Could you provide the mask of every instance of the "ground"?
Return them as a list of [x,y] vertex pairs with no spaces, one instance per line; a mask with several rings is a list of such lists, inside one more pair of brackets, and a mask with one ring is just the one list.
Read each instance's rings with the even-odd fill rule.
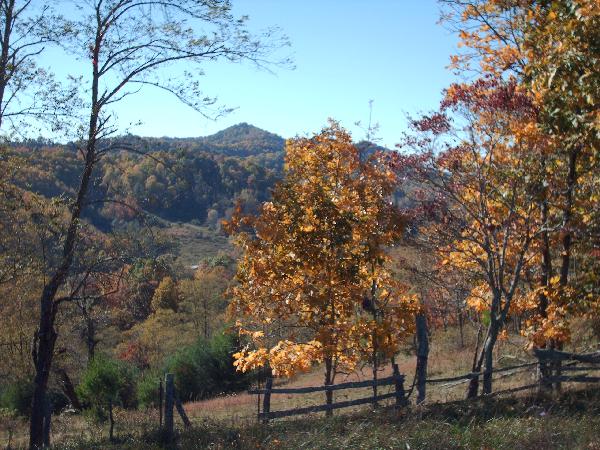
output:
[[557,400],[551,400],[532,397],[457,402],[444,405],[430,405],[397,412],[387,408],[376,411],[366,408],[360,411],[327,419],[319,417],[282,421],[267,425],[240,422],[232,424],[222,420],[206,420],[179,434],[174,444],[161,446],[159,433],[150,431],[140,435],[129,435],[113,445],[104,440],[74,440],[56,447],[62,449],[158,449],[162,448],[187,449],[432,449],[600,449],[600,391],[596,389],[567,393]]
[[[324,418],[323,413],[277,420],[267,425],[257,424],[257,397],[244,393],[184,404],[194,426],[186,431],[178,418],[175,425],[179,432],[175,445],[163,446],[158,426],[158,412],[153,409],[142,411],[116,410],[116,434],[118,441],[112,444],[106,441],[107,429],[105,424],[95,424],[79,414],[72,415],[64,414],[54,417],[52,440],[58,449],[142,449],[163,448],[196,449],[206,448],[267,449],[377,448],[470,449],[600,449],[600,386],[564,385],[564,396],[557,399],[537,398],[535,389],[524,391],[511,398],[503,395],[487,400],[465,401],[466,384],[462,381],[428,385],[427,404],[396,412],[389,401],[375,411],[370,405],[334,411],[334,418]],[[473,328],[467,327],[463,346],[456,329],[439,330],[433,335],[430,355],[429,378],[451,377],[469,372],[475,340]],[[533,359],[524,349],[525,341],[515,333],[499,343],[496,350],[497,366],[511,366]],[[273,411],[324,403],[324,393],[305,395],[273,395],[271,405]],[[22,419],[7,420],[0,425],[0,446],[8,442],[8,429],[13,428],[12,448],[24,448],[27,442],[27,425]],[[535,380],[536,372],[527,368],[495,381],[495,390],[530,384]],[[317,366],[312,372],[276,382],[294,387],[322,385],[324,372]],[[415,367],[414,350],[408,342],[403,352],[397,359],[402,373],[406,374],[405,388],[410,391]],[[336,391],[335,400],[339,401],[370,396],[371,388]],[[369,367],[349,375],[339,375],[335,383],[370,378]],[[384,394],[391,387],[380,388]],[[380,375],[389,374],[389,369]]]

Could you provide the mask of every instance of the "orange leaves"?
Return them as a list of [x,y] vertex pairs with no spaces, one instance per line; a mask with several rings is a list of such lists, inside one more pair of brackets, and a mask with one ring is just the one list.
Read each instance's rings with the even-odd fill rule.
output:
[[[582,286],[572,285],[562,286],[559,276],[553,276],[548,286],[542,286],[528,293],[523,299],[519,299],[519,307],[529,316],[524,333],[532,343],[538,346],[544,346],[547,342],[566,343],[571,340],[571,322],[574,317],[583,317],[588,313],[596,314],[600,298],[592,293],[586,293]],[[543,315],[539,314],[538,298],[541,294],[546,298],[548,305]]]
[[[349,134],[332,121],[329,127],[314,137],[288,140],[286,150],[285,179],[274,189],[272,201],[263,206],[260,216],[248,221],[252,229],[238,233],[238,243],[244,251],[238,270],[238,285],[233,288],[230,314],[237,320],[240,333],[248,336],[250,343],[247,349],[235,355],[238,370],[248,370],[268,363],[276,375],[289,376],[297,371],[308,370],[314,362],[332,359],[339,368],[352,369],[369,347],[365,336],[386,335],[380,339],[391,353],[397,350],[399,338],[409,332],[412,322],[409,318],[416,307],[384,265],[386,261],[384,249],[402,235],[402,221],[388,199],[395,188],[396,178],[382,155],[373,155],[363,162]],[[376,322],[360,308],[364,298],[376,285],[375,299],[385,319]]]

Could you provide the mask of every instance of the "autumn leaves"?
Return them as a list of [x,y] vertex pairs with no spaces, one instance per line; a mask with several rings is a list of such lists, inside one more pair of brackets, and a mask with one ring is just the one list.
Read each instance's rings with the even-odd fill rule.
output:
[[239,265],[238,284],[234,289],[230,310],[242,334],[247,335],[251,344],[235,355],[237,368],[245,371],[268,364],[275,375],[289,376],[297,372],[310,369],[315,363],[326,362],[326,382],[332,382],[336,372],[352,370],[360,360],[372,360],[375,351],[382,359],[396,354],[401,339],[412,332],[416,303],[390,271],[385,248],[398,241],[404,229],[401,217],[389,199],[398,182],[383,154],[361,155],[348,133],[333,122],[328,127],[311,139],[298,138],[288,141],[284,179],[274,190],[272,202],[266,203],[258,217],[250,218],[237,215],[228,223],[244,253]]
[[569,340],[571,323],[585,316],[597,319],[600,302],[600,226],[600,176],[598,101],[600,90],[600,11],[597,0],[538,2],[477,0],[468,2],[445,0],[447,19],[457,30],[465,50],[453,59],[453,67],[468,80],[446,88],[439,110],[412,122],[414,131],[404,142],[412,154],[360,154],[347,133],[334,123],[313,138],[288,141],[285,180],[276,187],[272,202],[265,204],[258,218],[235,216],[229,224],[244,252],[230,309],[242,333],[249,335],[250,345],[236,355],[238,368],[246,370],[269,364],[275,374],[286,375],[310,368],[314,362],[324,362],[331,372],[351,370],[361,359],[376,363],[396,353],[400,339],[410,333],[417,304],[390,271],[385,249],[399,240],[403,229],[398,211],[388,203],[401,175],[411,180],[410,217],[422,250],[435,257],[438,276],[456,279],[470,292],[466,299],[474,317],[489,316],[482,348],[476,350],[473,371],[485,369],[483,393],[492,391],[493,349],[509,318],[517,318],[532,346],[560,346]]

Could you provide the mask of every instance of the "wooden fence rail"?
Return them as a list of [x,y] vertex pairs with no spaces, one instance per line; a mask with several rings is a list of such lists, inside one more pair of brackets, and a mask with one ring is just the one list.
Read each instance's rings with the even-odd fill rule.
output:
[[534,349],[534,353],[538,360],[563,361],[575,361],[588,363],[595,364],[600,364],[600,351],[591,353],[583,354],[570,353],[556,350],[552,349]]
[[[470,373],[453,377],[430,379],[426,380],[427,383],[442,383],[463,380],[469,380],[481,376],[484,372],[472,372]],[[501,373],[518,369],[536,366],[539,364],[536,360],[535,362],[531,362],[522,364],[504,367],[493,370],[492,373]]]
[[[248,391],[251,394],[263,394],[263,411],[258,413],[258,419],[267,422],[272,419],[323,411],[327,412],[342,408],[359,405],[377,402],[384,399],[395,398],[397,407],[403,406],[406,402],[404,390],[404,376],[399,373],[397,366],[394,369],[395,374],[392,376],[375,380],[370,380],[354,382],[347,382],[334,385],[328,385],[311,387],[293,388],[272,388],[273,378],[268,378],[264,389],[252,389]],[[272,394],[302,394],[318,392],[336,391],[340,390],[379,386],[390,386],[394,386],[394,392],[352,400],[344,401],[328,404],[311,406],[279,411],[271,411],[270,403]]]
[[334,385],[327,385],[311,387],[291,388],[252,389],[247,392],[250,394],[265,394],[269,392],[272,394],[302,394],[318,392],[343,390],[346,389],[377,386],[383,386],[392,384],[396,378],[394,375],[389,377],[383,378],[374,381],[370,380],[354,382],[347,382]]
[[266,420],[291,416],[316,412],[320,412],[353,406],[371,403],[382,400],[396,397],[395,391],[387,394],[382,394],[375,397],[374,396],[353,400],[344,401],[333,403],[330,405],[325,404],[280,411],[264,411],[259,414],[259,419]]
[[[335,385],[314,386],[297,388],[273,387],[273,378],[268,378],[264,389],[250,389],[248,393],[263,395],[263,411],[258,413],[259,420],[266,422],[272,419],[316,412],[329,412],[336,409],[377,402],[384,399],[395,398],[397,408],[409,404],[404,391],[404,376],[400,374],[397,365],[393,365],[394,375],[376,380],[369,380],[353,382],[346,382]],[[600,376],[591,376],[586,372],[595,371],[600,371],[600,352],[581,354],[571,353],[548,349],[537,349],[533,351],[537,360],[521,364],[493,369],[492,374],[501,374],[496,379],[508,377],[531,369],[550,366],[555,367],[559,363],[560,368],[554,368],[553,371],[544,373],[539,369],[537,382],[493,392],[485,397],[492,397],[503,394],[512,393],[538,388],[563,382],[600,383]],[[394,385],[394,392],[328,404],[311,406],[279,411],[271,411],[271,395],[276,394],[303,394],[319,392],[328,392],[348,389]],[[482,371],[450,377],[425,379],[427,384],[447,383],[441,387],[451,387],[484,375]],[[585,366],[578,366],[579,363],[585,363]]]

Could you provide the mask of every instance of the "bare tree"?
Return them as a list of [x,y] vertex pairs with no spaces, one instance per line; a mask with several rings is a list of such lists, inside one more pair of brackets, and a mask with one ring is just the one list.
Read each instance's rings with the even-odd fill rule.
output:
[[[57,128],[63,117],[71,113],[75,98],[73,89],[66,89],[54,79],[52,74],[38,65],[39,58],[49,45],[55,45],[72,33],[71,24],[53,10],[49,3],[36,0],[0,0],[0,129],[5,128],[6,122],[10,123],[13,129],[20,132],[33,122],[29,119],[34,118],[49,122],[53,128]],[[16,122],[16,119],[28,117],[28,122],[22,121]]]
[[205,61],[224,60],[232,62],[248,61],[264,68],[277,62],[268,61],[274,50],[285,44],[285,39],[279,37],[277,30],[268,30],[256,38],[246,28],[246,17],[237,18],[232,14],[230,0],[94,0],[77,2],[80,17],[76,25],[77,35],[70,48],[86,52],[83,57],[90,61],[89,120],[85,137],[80,148],[83,164],[79,188],[70,208],[70,218],[64,241],[60,263],[45,285],[40,300],[40,320],[34,343],[33,355],[35,368],[34,392],[30,425],[30,449],[42,447],[43,404],[53,357],[57,333],[54,326],[60,303],[59,299],[74,262],[75,253],[80,237],[79,233],[82,214],[87,205],[86,199],[95,166],[103,155],[120,147],[117,143],[104,141],[118,129],[111,119],[111,106],[146,86],[155,87],[169,92],[197,111],[207,114],[207,109],[215,105],[215,99],[201,95],[199,77],[202,73],[200,67]]

